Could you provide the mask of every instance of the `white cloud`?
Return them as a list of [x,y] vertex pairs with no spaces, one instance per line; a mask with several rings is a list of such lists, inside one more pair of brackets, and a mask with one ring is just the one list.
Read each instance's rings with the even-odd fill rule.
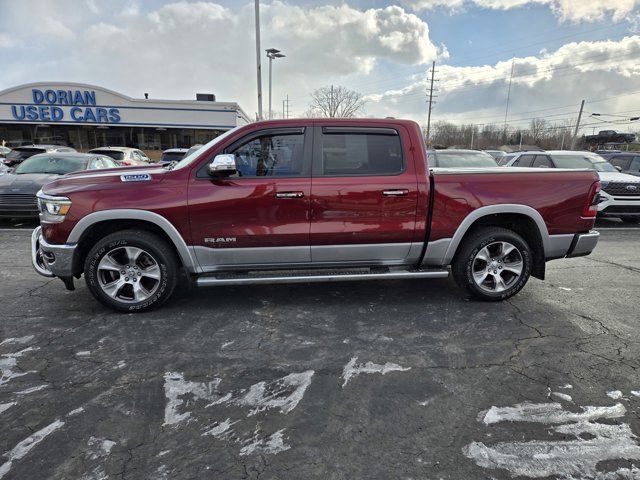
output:
[[[537,56],[520,57],[513,59],[514,73],[511,92],[510,118],[525,118],[533,115],[518,115],[517,112],[527,112],[546,107],[556,107],[574,103],[576,107],[545,112],[539,115],[556,115],[559,119],[572,117],[582,98],[593,100],[613,97],[640,90],[640,63],[636,62],[640,55],[640,36],[630,36],[617,41],[575,42],[567,44],[552,52],[543,51]],[[437,69],[439,81],[438,102],[434,111],[434,118],[469,123],[499,122],[504,115],[508,83],[512,64],[510,59],[492,65],[476,66],[463,66],[439,65]],[[421,78],[403,88],[369,96],[368,111],[380,116],[408,116],[423,122],[426,110],[424,96],[427,90],[427,79]],[[640,95],[614,98],[599,106],[607,112],[618,112],[640,107]]]
[[547,5],[562,22],[593,22],[602,20],[611,15],[612,21],[622,21],[640,5],[640,0],[506,0],[404,0],[403,3],[414,10],[423,10],[441,7],[456,11],[466,4],[473,4],[482,8],[500,10],[507,10],[532,5]]
[[[251,114],[255,109],[255,55],[253,2],[245,1],[241,7],[227,8],[214,2],[203,1],[192,3],[184,1],[169,3],[154,10],[141,12],[136,2],[123,1],[109,5],[110,11],[96,17],[87,9],[83,18],[64,24],[64,16],[49,15],[51,24],[50,35],[57,35],[56,40],[68,40],[67,44],[46,53],[51,64],[39,66],[38,79],[55,78],[96,84],[136,96],[148,91],[154,98],[193,98],[196,91],[215,92],[220,100],[237,101]],[[434,45],[430,38],[428,25],[416,15],[396,6],[359,10],[346,5],[298,6],[275,0],[261,5],[262,48],[277,47],[288,57],[274,62],[274,95],[278,104],[286,93],[301,99],[293,106],[300,112],[306,110],[309,91],[344,77],[370,74],[381,60],[394,64],[418,65],[429,62],[447,49]],[[16,60],[10,72],[0,72],[0,84],[22,78],[25,82],[34,80],[32,68]],[[28,3],[42,0],[25,0],[11,14],[24,20]],[[35,47],[26,29],[11,32],[28,46]],[[266,58],[263,56],[263,73],[266,82]],[[78,37],[71,42],[73,31]]]

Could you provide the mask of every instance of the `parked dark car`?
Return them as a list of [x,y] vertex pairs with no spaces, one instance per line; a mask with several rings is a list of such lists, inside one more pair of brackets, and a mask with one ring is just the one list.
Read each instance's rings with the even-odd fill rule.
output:
[[453,149],[445,150],[433,150],[428,152],[429,161],[431,166],[443,168],[470,168],[497,167],[498,163],[490,154],[480,151],[475,150]]
[[44,153],[63,152],[67,153],[72,152],[76,152],[75,148],[55,145],[30,145],[26,146],[14,147],[7,155],[2,162],[9,167],[14,167],[21,163],[25,160],[35,155]]
[[608,143],[631,143],[635,142],[636,138],[635,134],[630,134],[618,132],[614,130],[604,130],[595,135],[589,135],[585,136],[585,141],[590,144],[594,145],[598,145]]
[[35,155],[19,164],[12,172],[0,175],[0,218],[38,218],[38,211],[36,193],[41,189],[43,185],[52,181],[67,173],[83,170],[114,168],[118,167],[117,163],[108,156],[85,154],[73,152],[53,152]]
[[616,152],[612,153],[607,153],[601,155],[622,172],[628,174],[636,176],[640,176],[640,152]]

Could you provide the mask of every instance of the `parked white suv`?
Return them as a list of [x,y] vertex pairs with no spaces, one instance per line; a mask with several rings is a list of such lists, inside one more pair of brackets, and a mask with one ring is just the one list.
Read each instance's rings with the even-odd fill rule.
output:
[[598,171],[601,182],[600,202],[598,206],[598,216],[619,218],[626,223],[636,223],[640,221],[640,177],[621,173],[612,165],[602,157],[594,153],[583,151],[566,151],[533,151],[521,152],[504,166],[509,167],[559,168],[578,169],[586,168]]
[[116,147],[109,146],[105,147],[101,147],[90,150],[89,153],[104,155],[111,157],[120,164],[126,166],[137,166],[150,164],[152,162],[147,155],[142,151],[134,148],[124,147]]

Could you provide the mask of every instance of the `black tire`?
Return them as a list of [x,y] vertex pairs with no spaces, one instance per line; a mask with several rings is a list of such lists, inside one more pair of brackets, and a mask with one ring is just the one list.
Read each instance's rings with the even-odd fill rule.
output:
[[621,217],[622,222],[624,223],[631,224],[635,224],[640,223],[640,217]]
[[[84,273],[86,285],[96,299],[104,305],[112,309],[123,312],[136,312],[147,311],[158,307],[168,300],[175,288],[180,271],[178,261],[174,251],[160,236],[141,230],[124,230],[109,235],[98,241],[92,248],[86,258],[84,266]],[[103,258],[109,253],[116,252],[116,254],[125,247],[133,247],[145,251],[142,259],[154,266],[159,272],[159,279],[153,281],[154,286],[148,297],[141,301],[135,301],[135,297],[128,300],[107,295],[102,286],[104,271],[98,271],[98,266]],[[142,278],[138,283],[142,287]]]
[[[525,240],[518,234],[508,229],[497,227],[480,227],[469,233],[463,240],[459,247],[452,264],[452,271],[454,279],[459,287],[465,290],[475,298],[486,301],[499,301],[507,299],[519,292],[527,282],[531,273],[533,261],[531,249]],[[499,291],[489,291],[477,284],[473,276],[474,268],[474,262],[477,262],[476,256],[484,247],[497,248],[496,242],[507,242],[516,248],[522,262],[521,274],[512,276],[506,267],[503,273],[510,277],[505,290]]]

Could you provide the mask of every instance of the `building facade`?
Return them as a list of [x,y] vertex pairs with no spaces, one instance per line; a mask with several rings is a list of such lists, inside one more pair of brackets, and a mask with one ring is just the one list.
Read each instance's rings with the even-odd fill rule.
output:
[[251,121],[236,102],[216,102],[213,95],[197,95],[198,100],[179,100],[135,99],[99,86],[67,82],[59,83],[34,83],[17,86],[0,92],[0,145],[3,141],[9,146],[35,143],[69,145],[81,151],[103,146],[128,146],[148,150],[161,150],[178,147],[187,148],[195,144],[207,142],[227,130]]

